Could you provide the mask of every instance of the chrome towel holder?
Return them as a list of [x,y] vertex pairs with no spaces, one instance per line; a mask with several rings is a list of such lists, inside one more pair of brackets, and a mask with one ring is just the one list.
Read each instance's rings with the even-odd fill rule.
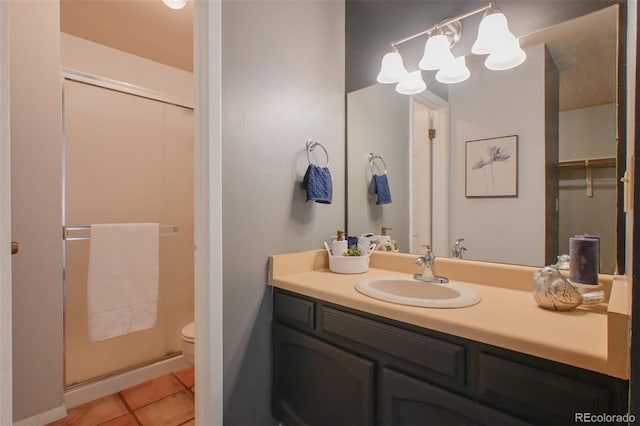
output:
[[[90,240],[90,235],[91,225],[78,225],[76,226],[62,226],[62,239],[67,241]],[[180,225],[159,225],[160,236],[178,236],[180,233]]]
[[369,159],[370,167],[372,175],[376,174],[374,170],[374,162],[375,160],[379,160],[382,164],[384,168],[384,175],[387,175],[387,167],[385,162],[383,158],[379,155],[373,153],[369,153],[368,157]]
[[313,139],[309,139],[306,143],[307,153],[307,157],[309,164],[313,164],[310,158],[310,152],[312,152],[318,147],[319,147],[323,150],[326,157],[326,165],[322,166],[317,165],[315,166],[324,167],[328,167],[329,163],[329,158],[328,153],[325,147],[318,141],[314,141]]

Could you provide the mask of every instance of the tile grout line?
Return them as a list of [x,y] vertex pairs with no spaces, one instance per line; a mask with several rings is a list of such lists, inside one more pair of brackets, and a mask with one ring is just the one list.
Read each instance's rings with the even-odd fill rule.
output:
[[172,372],[169,374],[173,375],[184,388],[190,391],[192,389],[184,383],[175,373],[176,372]]
[[[176,372],[171,372],[171,373],[182,385],[185,389],[187,391],[193,396],[195,397],[195,392],[191,389],[196,387],[194,383],[194,385],[190,387],[185,384],[175,373]],[[194,416],[178,426],[182,426],[185,425],[191,421],[195,421],[195,410],[194,412]],[[195,400],[194,403],[195,405]]]
[[124,404],[128,411],[128,414],[131,414],[134,419],[138,425],[142,425],[142,424],[135,414],[134,410],[131,407],[122,394],[120,390],[119,392],[116,393],[116,394]]
[[[183,389],[174,392],[166,395],[161,398],[151,401],[145,404],[140,406],[133,410],[126,401],[126,398],[122,394],[123,391],[118,392],[118,396],[124,401],[128,409],[130,409],[132,413],[145,407],[147,407],[159,401],[163,400],[167,398],[175,395],[185,390],[189,390],[176,376],[171,373],[166,374],[175,376],[174,377],[182,387]],[[127,390],[129,389],[124,389]]]
[[[148,407],[161,401],[163,401],[175,396],[185,391],[193,395],[189,389],[187,388],[186,388],[179,391],[166,396],[150,403],[146,405],[140,407],[135,411]],[[192,420],[195,420],[195,411],[194,413],[194,417],[190,418],[183,423],[180,423],[178,426],[184,425]],[[134,411],[132,413],[135,419],[138,423],[140,425],[142,425],[141,421],[138,418]]]

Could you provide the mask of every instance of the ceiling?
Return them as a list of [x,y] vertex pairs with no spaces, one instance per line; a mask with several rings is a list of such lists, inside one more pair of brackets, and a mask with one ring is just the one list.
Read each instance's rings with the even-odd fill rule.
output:
[[617,76],[618,10],[616,6],[606,8],[538,31],[521,38],[521,45],[524,47],[544,42],[560,73],[560,111],[607,104],[617,102]]
[[189,0],[184,8],[179,10],[170,9],[160,0],[60,0],[60,17],[61,31],[79,37],[183,70],[193,72],[193,0]]

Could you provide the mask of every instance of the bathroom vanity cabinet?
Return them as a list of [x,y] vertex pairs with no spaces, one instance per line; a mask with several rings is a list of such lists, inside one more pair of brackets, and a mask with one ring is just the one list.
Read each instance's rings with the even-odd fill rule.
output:
[[628,382],[621,379],[384,318],[276,288],[274,292],[272,409],[274,416],[288,426],[299,425],[475,425],[574,424],[576,413],[605,414],[623,414],[627,412]]

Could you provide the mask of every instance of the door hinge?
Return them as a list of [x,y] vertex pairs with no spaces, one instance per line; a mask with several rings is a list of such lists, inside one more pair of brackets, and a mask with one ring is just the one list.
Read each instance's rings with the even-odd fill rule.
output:
[[435,139],[436,135],[436,129],[432,128],[430,129],[428,129],[428,138],[431,140]]

